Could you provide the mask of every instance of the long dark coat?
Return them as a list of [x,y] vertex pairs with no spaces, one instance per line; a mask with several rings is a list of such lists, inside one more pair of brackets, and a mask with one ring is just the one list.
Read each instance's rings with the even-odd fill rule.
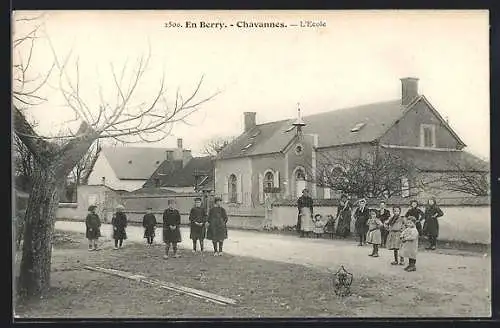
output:
[[309,196],[305,196],[303,195],[298,198],[297,203],[298,212],[297,225],[296,224],[297,231],[301,231],[302,222],[301,217],[301,209],[305,207],[309,208],[312,217],[313,213],[313,199]]
[[[163,241],[166,243],[177,243],[181,242],[181,236],[180,229],[181,219],[179,211],[176,209],[166,209],[163,214]],[[175,228],[171,230],[170,226],[175,226]]]
[[415,208],[411,208],[406,212],[405,217],[409,217],[412,216],[416,218],[417,219],[415,224],[418,232],[419,232],[419,236],[423,234],[422,227],[422,221],[424,218],[424,212],[417,207]]
[[439,227],[438,218],[444,215],[443,214],[442,210],[436,205],[432,205],[434,206],[430,206],[426,207],[424,215],[425,220],[423,230],[423,232],[425,235],[437,238],[439,234]]
[[227,238],[227,224],[228,218],[225,209],[221,207],[213,207],[209,212],[208,216],[208,220],[207,239],[214,241],[222,241]]
[[336,235],[339,236],[346,237],[350,235],[351,219],[352,214],[352,210],[351,206],[347,201],[347,203],[343,205],[339,205],[337,211],[337,216],[336,214],[337,220]]
[[101,224],[100,219],[98,215],[94,213],[89,213],[87,216],[85,221],[86,225],[86,238],[89,239],[94,240],[92,239],[97,239],[101,236],[100,229]]
[[155,228],[157,223],[155,215],[151,213],[148,213],[143,216],[143,226],[145,229],[144,234],[144,238],[153,237],[155,236]]
[[113,217],[112,219],[113,233],[113,238],[116,239],[127,239],[126,231],[127,223],[127,218],[125,213],[121,212],[116,212]]
[[[189,218],[190,222],[190,239],[195,240],[204,240],[206,233],[206,229],[205,224],[207,220],[207,217],[205,209],[201,207],[193,207],[190,212]],[[201,223],[201,226],[195,223]]]
[[362,209],[358,207],[355,211],[354,216],[356,220],[355,223],[355,229],[357,234],[359,235],[366,234],[368,230],[368,228],[367,223],[370,217],[370,210],[366,205],[363,210],[363,211],[360,210]]

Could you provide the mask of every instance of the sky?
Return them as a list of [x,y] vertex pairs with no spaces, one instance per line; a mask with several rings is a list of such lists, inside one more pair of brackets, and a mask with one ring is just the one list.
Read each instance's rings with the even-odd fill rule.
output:
[[[160,143],[140,145],[154,147],[176,147],[176,138],[183,138],[185,147],[199,155],[207,139],[215,137],[236,136],[243,131],[243,112],[256,112],[257,124],[296,117],[298,102],[304,116],[321,112],[380,101],[399,99],[401,91],[400,77],[419,77],[419,93],[425,95],[467,145],[467,151],[489,160],[489,24],[487,11],[182,11],[48,11],[43,13],[43,37],[36,41],[29,73],[34,76],[47,71],[53,61],[52,43],[58,58],[68,58],[67,73],[69,78],[75,78],[75,64],[78,59],[81,98],[92,108],[98,108],[100,100],[98,91],[101,87],[106,98],[114,99],[115,91],[110,63],[118,70],[127,63],[132,73],[133,64],[150,49],[151,59],[135,99],[137,103],[151,101],[164,73],[169,98],[178,90],[188,96],[203,75],[200,99],[217,93],[216,97],[187,119],[189,124],[173,125],[172,134]],[[47,101],[28,112],[40,123],[37,132],[48,135],[60,130],[73,116],[58,91],[56,75],[43,92]],[[238,28],[237,22],[283,22],[286,28]],[[227,28],[201,28],[200,22],[227,23]],[[14,22],[15,33],[20,33],[29,26],[25,21]],[[300,27],[300,21],[322,22],[322,27]],[[15,12],[14,19],[28,15],[37,15],[42,12]],[[198,23],[198,28],[185,28],[186,21]],[[165,27],[169,22],[182,25],[180,27]],[[26,57],[28,50],[21,50],[17,55]]]

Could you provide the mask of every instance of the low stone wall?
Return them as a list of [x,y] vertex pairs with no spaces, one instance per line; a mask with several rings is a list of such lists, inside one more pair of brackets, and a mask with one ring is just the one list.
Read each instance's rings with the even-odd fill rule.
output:
[[[440,229],[439,240],[472,243],[491,244],[491,208],[487,205],[481,206],[440,206],[445,215],[439,219]],[[271,217],[271,225],[279,229],[296,225],[297,219],[297,207],[289,205],[281,205],[272,208]],[[313,213],[318,213],[325,216],[330,214],[335,216],[337,208],[333,206],[316,206]],[[406,213],[408,207],[402,207],[402,214]],[[354,219],[351,222],[351,231],[354,231]]]

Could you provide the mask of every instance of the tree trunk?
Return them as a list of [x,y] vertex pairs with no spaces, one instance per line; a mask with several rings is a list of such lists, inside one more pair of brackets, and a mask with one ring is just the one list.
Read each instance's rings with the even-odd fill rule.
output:
[[25,219],[25,224],[23,254],[20,268],[19,283],[19,287],[18,291],[21,295],[30,297],[42,295],[50,286],[51,257],[52,249],[52,241],[54,228],[55,216],[59,200],[58,185],[54,176],[42,169],[37,168],[34,175],[34,185],[32,189],[28,203]]

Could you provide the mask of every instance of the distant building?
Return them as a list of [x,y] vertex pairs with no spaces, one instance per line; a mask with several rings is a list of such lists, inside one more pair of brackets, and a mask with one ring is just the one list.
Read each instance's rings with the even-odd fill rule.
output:
[[171,162],[188,163],[192,157],[191,151],[183,148],[182,139],[177,139],[177,148],[126,147],[103,147],[88,178],[88,185],[104,185],[115,190],[120,190],[133,191],[142,188],[145,183],[163,162],[167,161]]
[[[348,154],[367,158],[377,151],[383,150],[397,155],[410,161],[425,175],[431,178],[435,174],[456,170],[449,162],[458,163],[471,170],[483,172],[489,170],[489,165],[471,154],[464,151],[465,144],[455,132],[432,105],[425,96],[418,94],[418,78],[403,78],[402,83],[402,95],[399,99],[326,112],[298,118],[299,121],[303,120],[303,138],[298,139],[296,134],[295,119],[289,119],[261,124],[256,124],[256,112],[244,112],[244,132],[221,151],[217,158],[215,168],[215,190],[217,195],[222,195],[225,202],[240,207],[255,207],[264,206],[268,192],[283,199],[296,199],[304,188],[309,188],[315,198],[334,198],[334,192],[328,188],[321,187],[307,175],[311,174],[308,168],[320,167],[323,158]],[[402,197],[407,197],[420,191],[412,184],[414,177],[409,177],[400,183],[407,192],[401,192]]]
[[214,181],[214,158],[207,156],[205,157],[194,157],[184,164],[180,161],[164,161],[144,184],[142,188],[157,188],[169,190],[177,192],[201,192],[203,191],[210,192],[214,191],[215,186]]

